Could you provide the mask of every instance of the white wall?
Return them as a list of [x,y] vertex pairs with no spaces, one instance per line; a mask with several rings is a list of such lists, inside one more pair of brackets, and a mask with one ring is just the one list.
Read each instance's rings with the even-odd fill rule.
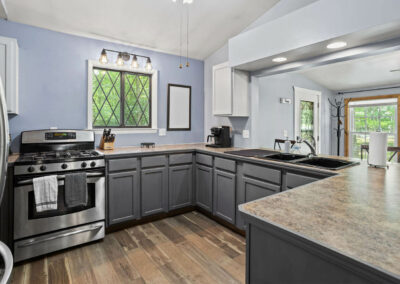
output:
[[[234,132],[233,141],[234,139],[234,146],[241,147],[248,147],[252,146],[252,136],[257,130],[257,121],[253,121],[253,125],[250,118],[232,118],[216,117],[212,115],[212,69],[213,65],[219,64],[229,60],[228,42],[216,52],[215,52],[204,61],[204,129],[205,139],[210,132],[210,128],[214,126],[228,125],[232,127]],[[243,32],[254,28],[267,22],[275,19],[309,4],[318,0],[281,0],[273,7],[262,16],[254,22],[247,28]],[[257,115],[257,102],[258,98],[257,85],[258,79],[254,77],[251,81],[251,87],[250,91],[252,100],[251,103],[251,113],[255,118]],[[250,139],[243,139],[241,133],[245,129],[250,130]]]
[[[321,154],[331,154],[331,131],[330,109],[328,99],[334,97],[334,92],[323,87],[308,79],[302,75],[294,73],[286,73],[277,75],[259,78],[258,117],[253,119],[257,121],[257,129],[253,142],[253,146],[258,147],[265,147],[272,148],[276,138],[284,139],[283,130],[288,130],[289,139],[295,139],[294,135],[294,93],[293,86],[319,91],[322,93],[321,104]],[[292,104],[281,104],[279,98],[288,98],[292,99]]]
[[249,139],[243,139],[241,134],[244,129],[249,129],[250,126],[248,118],[236,118],[218,117],[212,115],[212,66],[228,61],[228,46],[226,43],[224,46],[209,57],[204,61],[204,125],[204,129],[205,139],[208,134],[210,134],[210,128],[214,126],[228,126],[232,127],[233,133],[233,142],[235,146],[240,147],[248,147],[250,142]]

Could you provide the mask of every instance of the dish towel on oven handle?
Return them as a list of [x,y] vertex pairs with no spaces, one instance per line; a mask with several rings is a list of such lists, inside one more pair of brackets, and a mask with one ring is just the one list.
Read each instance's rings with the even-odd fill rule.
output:
[[57,210],[58,190],[58,183],[56,174],[51,176],[47,176],[35,178],[33,180],[34,195],[35,199],[36,209],[37,212],[41,212],[51,210]]
[[87,176],[86,172],[81,172],[77,173],[65,174],[65,187],[64,189],[65,197],[64,197],[67,208],[72,208],[80,206],[86,206],[88,202]]

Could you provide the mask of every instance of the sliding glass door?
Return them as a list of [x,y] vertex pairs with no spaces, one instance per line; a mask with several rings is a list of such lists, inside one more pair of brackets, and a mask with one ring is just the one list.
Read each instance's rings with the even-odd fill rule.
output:
[[[388,133],[388,146],[397,146],[397,131],[398,127],[397,122],[397,99],[377,99],[375,100],[367,100],[351,102],[351,100],[348,106],[349,108],[348,116],[349,122],[348,142],[349,148],[349,157],[360,158],[361,156],[361,145],[369,143],[369,132],[379,131]],[[388,157],[391,155],[389,152]]]

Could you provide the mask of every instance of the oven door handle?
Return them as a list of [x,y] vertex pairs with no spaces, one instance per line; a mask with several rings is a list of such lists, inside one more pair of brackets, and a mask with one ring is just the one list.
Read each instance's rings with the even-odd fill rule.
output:
[[75,230],[45,238],[35,239],[36,238],[30,239],[22,243],[18,244],[18,247],[21,248],[26,247],[53,240],[70,236],[78,234],[97,230],[103,227],[103,225],[93,225],[91,226],[83,229]]
[[[94,173],[87,173],[87,177],[89,178],[94,177],[100,177],[104,176],[104,173],[102,172],[96,172]],[[33,183],[33,179],[27,179],[29,180],[25,180],[17,182],[17,185],[24,185]],[[61,179],[65,179],[65,175],[57,175],[57,179],[59,180]]]

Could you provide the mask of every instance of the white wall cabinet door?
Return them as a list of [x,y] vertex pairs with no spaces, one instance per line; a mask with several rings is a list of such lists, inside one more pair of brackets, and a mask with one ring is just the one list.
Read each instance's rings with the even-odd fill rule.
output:
[[227,63],[217,65],[213,67],[213,115],[232,115],[232,73],[231,69]]
[[248,96],[249,80],[249,76],[247,72],[235,70],[229,66],[229,61],[221,64],[213,66],[213,115],[220,116],[249,116],[249,101]]
[[18,114],[18,47],[17,40],[12,38],[0,37],[0,78],[4,86],[8,112],[10,114]]

